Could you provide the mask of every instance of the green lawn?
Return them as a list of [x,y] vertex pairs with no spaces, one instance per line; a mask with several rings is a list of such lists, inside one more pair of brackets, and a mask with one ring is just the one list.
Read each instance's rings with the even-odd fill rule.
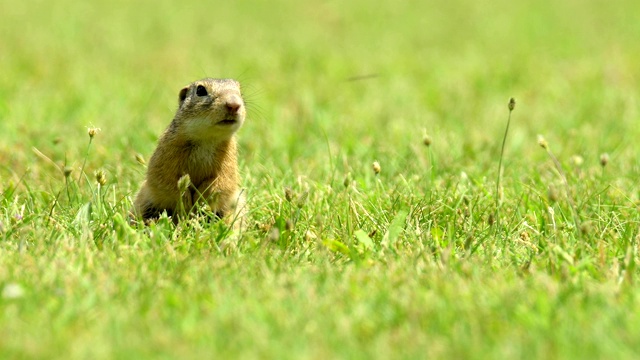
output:
[[[0,359],[199,358],[286,359],[491,358],[637,358],[640,348],[639,245],[640,32],[639,1],[470,1],[259,1],[179,3],[167,1],[0,1]],[[249,115],[239,134],[241,170],[250,208],[246,230],[230,235],[223,224],[195,219],[175,225],[166,217],[146,228],[127,225],[127,213],[146,171],[139,158],[148,159],[175,111],[179,88],[202,77],[233,77],[242,82]],[[516,98],[498,175],[510,97]],[[97,184],[95,171],[106,173],[106,185]],[[89,128],[101,129],[91,139]]]

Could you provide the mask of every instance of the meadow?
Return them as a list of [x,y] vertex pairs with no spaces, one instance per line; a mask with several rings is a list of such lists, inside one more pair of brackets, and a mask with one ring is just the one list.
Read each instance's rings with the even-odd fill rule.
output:
[[[640,135],[640,4],[636,1],[430,1],[300,1],[176,2],[147,0],[75,2],[71,0],[0,2],[0,359],[259,358],[288,359],[457,358],[636,358],[640,349],[640,293],[637,287],[640,236],[638,139]],[[129,225],[127,215],[158,137],[174,116],[179,88],[201,77],[236,78],[242,83],[249,116],[239,135],[241,170],[249,207],[246,229],[233,233],[222,223],[194,219],[174,225],[166,216],[147,227]]]

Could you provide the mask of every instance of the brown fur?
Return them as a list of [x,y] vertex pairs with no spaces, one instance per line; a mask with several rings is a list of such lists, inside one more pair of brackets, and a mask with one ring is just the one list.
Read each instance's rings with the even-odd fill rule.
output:
[[[164,210],[177,221],[181,212],[185,214],[194,211],[199,201],[206,201],[213,212],[232,221],[243,212],[244,198],[239,190],[240,179],[237,162],[237,145],[235,134],[244,121],[246,112],[239,85],[236,81],[228,79],[215,79],[207,78],[193,83],[182,89],[179,94],[179,107],[173,120],[159,140],[158,145],[149,162],[146,179],[136,197],[132,211],[135,216],[146,220],[157,218]],[[190,185],[182,194],[177,183],[186,174],[190,179]]]

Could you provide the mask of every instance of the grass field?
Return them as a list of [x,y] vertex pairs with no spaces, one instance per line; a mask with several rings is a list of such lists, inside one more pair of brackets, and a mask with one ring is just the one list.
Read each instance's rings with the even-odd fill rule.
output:
[[[640,3],[636,1],[470,1],[333,1],[177,2],[147,0],[78,2],[63,1],[0,2],[0,358],[94,359],[113,358],[259,358],[287,359],[372,358],[636,358],[640,350],[640,291],[637,287],[640,238],[638,140],[640,136]],[[149,159],[158,137],[173,117],[180,87],[207,76],[237,78],[242,82],[249,112],[246,124],[239,132],[241,170],[250,208],[247,229],[230,237],[223,224],[193,220],[175,225],[165,217],[147,228],[128,226],[127,213],[146,170],[135,158]],[[502,157],[502,176],[497,175],[511,97],[516,98]],[[107,176],[104,186],[95,181],[98,170]],[[91,139],[90,128],[101,129]]]

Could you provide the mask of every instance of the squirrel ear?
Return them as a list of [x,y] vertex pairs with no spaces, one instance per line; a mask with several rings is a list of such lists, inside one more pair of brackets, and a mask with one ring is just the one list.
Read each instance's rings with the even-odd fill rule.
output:
[[183,103],[187,96],[187,94],[189,87],[185,87],[181,89],[179,93],[179,107],[181,107]]

